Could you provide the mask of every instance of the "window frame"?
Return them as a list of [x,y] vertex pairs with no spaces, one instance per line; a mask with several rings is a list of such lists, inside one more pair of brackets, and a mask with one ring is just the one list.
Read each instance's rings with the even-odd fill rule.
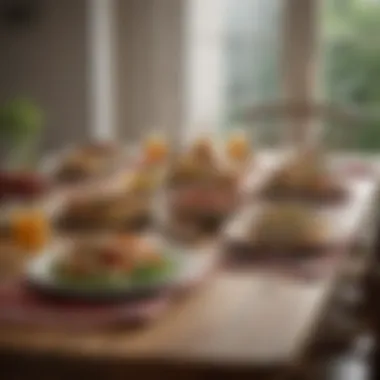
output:
[[[317,23],[319,12],[319,1],[311,0],[283,0],[284,2],[281,50],[281,79],[283,90],[283,97],[282,101],[286,104],[314,104],[318,99],[317,76],[319,44],[318,37],[318,27]],[[190,62],[185,69],[187,81],[184,87],[186,111],[184,117],[185,135],[190,136],[194,135],[201,130],[211,133],[217,133],[224,104],[222,95],[216,90],[212,93],[208,92],[213,98],[208,99],[211,110],[205,121],[204,115],[198,114],[194,103],[201,102],[201,93],[207,93],[207,81],[202,81],[201,76],[206,77],[208,73],[198,73],[199,77],[195,79],[198,83],[193,84],[194,90],[187,82],[194,80],[194,69],[190,65],[197,59],[189,54],[186,61]],[[298,140],[305,140],[310,122],[310,116],[306,115],[296,119],[294,125],[294,138]],[[201,9],[195,10],[191,7],[199,7],[202,0],[186,0],[188,14],[192,17],[196,17],[197,12],[201,12]],[[190,22],[187,26],[187,34],[188,38],[185,42],[189,49],[197,42],[195,38],[191,39]],[[209,11],[214,3],[214,16],[220,9],[220,0],[208,0]],[[217,61],[217,52],[209,52],[210,60]],[[223,78],[219,78],[216,88],[223,89]],[[222,46],[222,42],[217,40],[218,36],[214,36],[213,43]],[[198,122],[204,123],[199,127],[194,124]],[[223,63],[219,61],[221,68]],[[280,99],[274,99],[275,103]]]
[[[154,17],[148,17],[154,43],[146,47],[152,51],[151,58],[159,63],[154,69],[154,104],[147,104],[150,120],[155,120],[167,135],[172,135],[175,140],[190,138],[200,131],[217,133],[224,104],[222,93],[224,86],[222,75],[214,77],[214,90],[207,89],[206,72],[207,64],[199,64],[199,68],[194,68],[194,40],[200,36],[190,30],[194,25],[188,20],[193,16],[195,23],[198,17],[194,17],[194,4],[199,7],[206,5],[211,13],[223,0],[161,0],[150,0],[146,11],[150,12],[150,7],[154,7]],[[113,137],[120,134],[116,125],[125,126],[124,116],[121,111],[120,96],[116,84],[122,76],[122,63],[113,48],[120,38],[119,29],[114,30],[112,24],[120,23],[115,14],[115,1],[87,0],[89,6],[90,72],[89,101],[94,137]],[[281,61],[284,102],[312,104],[318,99],[318,90],[316,86],[319,47],[317,22],[320,0],[284,0],[284,6]],[[295,124],[295,138],[303,139],[310,118],[306,117]],[[208,60],[219,64],[222,71],[223,63],[217,48],[212,52],[205,53],[204,62]],[[166,64],[162,57],[162,52],[175,62],[170,65],[171,70],[176,65],[175,77],[171,78]],[[218,20],[215,21],[214,29],[217,46],[223,47],[222,33],[218,32]],[[210,102],[210,112],[200,111],[206,109],[202,94],[206,92]],[[177,40],[173,42],[170,36],[180,34],[181,48]],[[173,13],[171,9],[174,1],[180,9]],[[135,126],[146,130],[150,126]],[[137,72],[138,77],[142,77],[145,73]],[[165,96],[160,97],[164,89]],[[122,107],[128,108],[128,103]]]

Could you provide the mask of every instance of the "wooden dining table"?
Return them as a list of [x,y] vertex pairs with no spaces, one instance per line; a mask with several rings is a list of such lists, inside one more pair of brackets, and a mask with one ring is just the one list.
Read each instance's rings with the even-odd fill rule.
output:
[[312,269],[255,265],[237,268],[221,264],[217,271],[200,286],[188,294],[179,298],[157,319],[145,325],[132,328],[116,327],[112,329],[73,332],[51,328],[0,325],[0,374],[7,378],[25,377],[38,379],[97,378],[123,379],[130,378],[200,379],[206,378],[305,379],[310,375],[308,365],[309,353],[316,339],[322,321],[340,282],[345,276],[353,257],[358,258],[358,247],[364,245],[366,249],[361,249],[362,260],[367,266],[371,264],[371,243],[374,236],[368,234],[369,226],[373,225],[377,199],[377,174],[363,182],[352,204],[346,205],[337,224],[346,226],[347,242],[331,254],[332,260],[327,259],[320,270]]

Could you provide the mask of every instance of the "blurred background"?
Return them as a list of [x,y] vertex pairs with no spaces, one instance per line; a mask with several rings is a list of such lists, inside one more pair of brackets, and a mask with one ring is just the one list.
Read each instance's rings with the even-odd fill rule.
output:
[[380,145],[379,118],[377,108],[380,98],[380,47],[376,40],[380,30],[380,2],[376,0],[105,0],[0,0],[0,44],[1,48],[0,73],[0,104],[17,97],[30,99],[45,113],[43,148],[51,149],[92,136],[119,136],[127,140],[137,139],[147,130],[161,130],[171,136],[193,136],[201,129],[220,132],[242,123],[242,116],[251,106],[286,100],[310,103],[318,101],[349,109],[361,118],[361,128],[355,132],[355,142],[362,150],[376,150]]
[[[260,142],[271,144],[281,138],[286,121],[284,116],[273,112],[279,105],[324,106],[332,110],[337,117],[318,116],[317,121],[306,115],[291,122],[299,129],[317,125],[326,127],[328,143],[366,152],[379,152],[380,145],[380,0],[0,0],[0,164],[3,150],[16,151],[18,161],[30,162],[33,151],[41,156],[48,152],[95,138],[116,139],[134,143],[150,132],[160,132],[172,141],[192,139],[201,133],[224,134],[237,127],[251,130]],[[268,111],[258,116],[260,107],[268,107]]]

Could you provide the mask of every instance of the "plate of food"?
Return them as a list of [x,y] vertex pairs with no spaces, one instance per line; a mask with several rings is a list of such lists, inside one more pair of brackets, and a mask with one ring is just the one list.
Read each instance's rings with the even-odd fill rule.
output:
[[144,297],[166,289],[175,283],[181,266],[179,257],[162,243],[150,238],[132,235],[124,235],[120,236],[101,236],[72,241],[57,248],[51,252],[46,252],[32,261],[27,269],[26,275],[27,285],[45,295],[75,299],[81,299],[101,301],[124,299],[131,297]]
[[263,190],[263,198],[273,200],[293,200],[322,203],[329,202],[337,202],[344,199],[346,194],[344,183],[340,180],[339,176],[330,167],[325,156],[318,151],[312,150],[305,151],[295,157],[276,172]]
[[331,220],[327,218],[325,214],[299,204],[291,203],[280,203],[278,204],[267,204],[263,206],[245,210],[245,215],[240,215],[227,230],[227,243],[229,251],[239,256],[261,256],[266,257],[270,256],[291,257],[308,257],[322,252],[335,244],[337,240],[333,229],[330,224]]

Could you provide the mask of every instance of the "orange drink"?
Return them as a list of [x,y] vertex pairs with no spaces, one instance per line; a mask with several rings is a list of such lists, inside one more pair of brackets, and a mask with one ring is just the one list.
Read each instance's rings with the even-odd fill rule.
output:
[[36,251],[42,249],[48,241],[50,236],[50,225],[45,215],[41,211],[35,210],[28,210],[24,211],[19,211],[12,216],[11,223],[12,238],[13,238],[16,244],[27,251]]
[[227,148],[226,146],[228,156],[232,159],[240,162],[246,160],[250,154],[251,148],[248,140],[244,132],[238,131],[232,134],[229,139],[227,143]]

